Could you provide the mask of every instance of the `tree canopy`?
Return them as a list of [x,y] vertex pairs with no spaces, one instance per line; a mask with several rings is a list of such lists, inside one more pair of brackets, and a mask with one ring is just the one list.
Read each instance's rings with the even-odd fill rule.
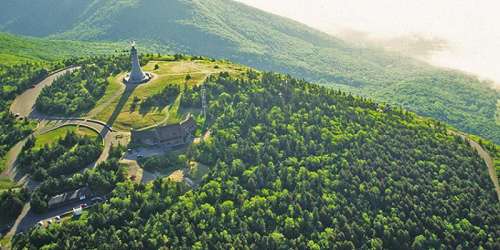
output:
[[316,249],[457,249],[498,249],[500,205],[497,200],[483,160],[461,137],[449,134],[444,124],[421,117],[402,109],[376,103],[370,100],[273,73],[264,73],[245,78],[233,78],[226,74],[209,77],[206,82],[209,111],[207,122],[211,131],[210,137],[189,149],[186,158],[210,166],[210,171],[198,188],[191,190],[184,184],[159,179],[148,185],[125,182],[118,184],[107,203],[91,209],[87,218],[33,230],[14,237],[13,248],[76,249],[100,248],[105,249]]
[[129,68],[129,61],[127,57],[123,55],[121,56],[106,56],[90,58],[86,60],[80,58],[79,63],[81,67],[58,78],[49,86],[43,89],[35,104],[35,108],[42,113],[54,115],[75,115],[82,114],[92,109],[96,103],[104,94],[108,83],[108,79],[111,75],[119,73]]

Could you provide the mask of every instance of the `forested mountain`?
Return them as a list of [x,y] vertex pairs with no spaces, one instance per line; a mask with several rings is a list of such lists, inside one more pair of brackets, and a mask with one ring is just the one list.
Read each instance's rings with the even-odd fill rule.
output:
[[31,37],[17,36],[10,34],[0,32],[0,65],[11,65],[20,64],[28,62],[49,62],[71,57],[105,54],[112,53],[117,50],[122,50],[127,47],[125,44],[117,43],[109,43],[87,42],[60,40],[35,38]]
[[298,23],[228,0],[91,0],[50,0],[42,1],[20,0],[6,0],[0,10],[0,30],[32,36],[85,40],[118,41],[141,40],[142,44],[155,45],[154,50],[166,50],[229,59],[261,69],[291,73],[295,76],[332,85],[382,101],[400,104],[422,115],[434,117],[468,132],[480,135],[500,143],[500,126],[495,123],[496,102],[500,95],[475,77],[449,70],[439,69],[414,60],[376,48],[357,47]]
[[[210,166],[210,171],[198,188],[190,189],[184,184],[159,179],[146,186],[129,181],[119,184],[106,204],[94,207],[81,219],[34,229],[13,239],[13,249],[294,249],[500,249],[500,206],[483,160],[461,137],[450,134],[444,124],[419,117],[413,113],[369,100],[274,73],[258,74],[249,70],[244,77],[233,78],[227,73],[211,76],[206,84],[209,103],[208,126],[212,132],[209,138],[191,147],[185,155],[180,155],[181,162],[194,161]],[[199,95],[200,88],[190,88],[181,97]],[[187,108],[191,102],[181,102]]]

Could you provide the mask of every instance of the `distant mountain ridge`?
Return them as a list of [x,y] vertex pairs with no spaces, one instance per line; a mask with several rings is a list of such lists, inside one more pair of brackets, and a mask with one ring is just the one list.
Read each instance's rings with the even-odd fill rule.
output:
[[157,50],[194,54],[227,59],[261,69],[289,73],[295,76],[330,85],[379,100],[402,105],[422,115],[434,117],[468,132],[480,135],[500,143],[500,126],[495,123],[496,103],[500,95],[476,78],[458,72],[436,68],[421,62],[393,53],[370,47],[358,47],[294,21],[264,12],[230,0],[62,0],[31,1],[27,0],[8,0],[0,11],[0,30],[23,35],[91,41],[122,41],[138,40],[142,43],[158,45]]
[[[336,81],[342,84],[353,85],[364,85],[366,79],[360,78],[359,71],[370,70],[374,67],[384,67],[398,63],[404,63],[408,66],[414,67],[418,65],[410,61],[401,62],[399,57],[391,57],[381,51],[357,48],[349,45],[342,41],[294,21],[273,15],[239,3],[227,0],[202,1],[172,0],[61,0],[50,0],[33,3],[29,0],[9,1],[1,11],[0,28],[5,31],[17,34],[65,39],[117,41],[140,40],[155,41],[174,51],[225,58],[265,69],[295,73],[312,80]],[[353,59],[352,53],[365,56]],[[354,62],[362,67],[355,67]],[[378,66],[371,61],[377,61]]]

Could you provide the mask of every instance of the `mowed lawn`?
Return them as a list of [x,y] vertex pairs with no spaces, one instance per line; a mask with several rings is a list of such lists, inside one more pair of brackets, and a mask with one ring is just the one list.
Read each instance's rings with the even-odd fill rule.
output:
[[100,135],[95,131],[86,127],[79,126],[73,125],[68,125],[37,136],[36,139],[34,149],[38,149],[43,147],[43,146],[47,144],[51,144],[59,139],[64,137],[68,132],[74,132],[78,135],[83,136],[89,136],[93,138],[96,138]]
[[[176,84],[180,85],[182,90],[185,84],[191,87],[202,83],[209,75],[225,71],[239,74],[245,72],[245,68],[241,66],[221,61],[195,60],[185,60],[181,61],[152,61],[143,67],[143,70],[154,74],[154,79],[147,83],[131,87],[130,85],[126,88],[122,81],[125,73],[120,74],[115,77],[110,79],[110,83],[103,98],[97,103],[96,107],[87,115],[91,118],[103,121],[111,125],[114,129],[126,131],[143,128],[157,124],[172,123],[177,122],[184,118],[185,114],[179,112],[180,96],[175,100],[171,100],[170,105],[160,108],[156,107],[146,111],[141,111],[139,105],[133,108],[134,99],[139,99],[138,103],[147,98],[162,91],[169,84]],[[191,76],[190,80],[186,81],[187,74]],[[154,70],[155,65],[158,65],[160,69]]]

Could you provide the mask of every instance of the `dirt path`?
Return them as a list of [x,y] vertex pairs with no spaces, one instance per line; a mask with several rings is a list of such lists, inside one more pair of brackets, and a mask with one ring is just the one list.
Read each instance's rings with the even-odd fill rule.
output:
[[454,135],[458,135],[463,138],[468,140],[471,147],[475,149],[483,160],[484,160],[488,168],[489,175],[494,185],[498,200],[500,201],[500,188],[494,162],[491,156],[490,155],[480,144],[466,136],[467,135],[457,132],[453,131],[449,131]]

